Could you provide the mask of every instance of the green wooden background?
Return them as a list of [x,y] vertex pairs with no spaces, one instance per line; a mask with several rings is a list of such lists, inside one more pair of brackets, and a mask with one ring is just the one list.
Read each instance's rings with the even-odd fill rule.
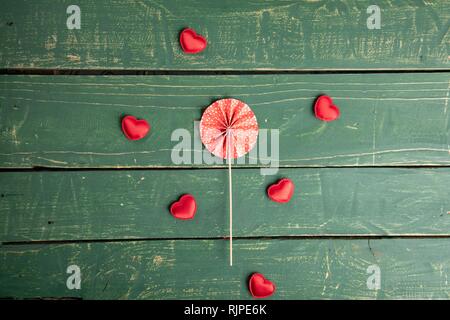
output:
[[[449,100],[450,88],[450,3],[446,1],[380,1],[382,29],[367,30],[367,8],[373,1],[229,1],[80,0],[81,30],[66,29],[66,8],[74,2],[62,0],[4,0],[0,6],[0,298],[165,299],[251,299],[246,283],[252,272],[261,272],[276,283],[277,291],[270,299],[450,299],[450,123]],[[195,124],[211,101],[226,97],[238,98],[249,104],[258,119],[260,134],[257,150],[234,165],[234,267],[228,267],[228,193],[226,165],[202,149]],[[120,119],[125,113],[148,119],[153,129],[142,141],[127,141],[121,132]],[[199,55],[183,55],[177,40],[180,31],[189,25],[208,38],[208,48]],[[193,221],[175,220],[169,213],[170,204],[189,191],[198,201],[198,213]],[[296,183],[296,193],[290,203],[280,205],[266,198],[267,186],[286,176]],[[312,107],[316,97],[327,93],[341,109],[341,119],[328,123],[315,119]],[[81,290],[68,290],[66,267],[75,264],[81,268]],[[369,290],[367,268],[376,264],[381,270],[381,289]],[[180,141],[177,132],[185,135],[187,162],[174,162],[174,148]],[[270,175],[262,174],[272,165],[281,167]],[[279,133],[278,151],[270,137]],[[266,151],[264,140],[266,133],[270,141]]]
[[[375,2],[367,0],[272,1],[142,0],[80,0],[76,1],[82,12],[81,30],[67,30],[66,25],[66,8],[74,2],[67,0],[3,0],[0,5],[0,38],[3,48],[0,57],[0,66],[10,68],[162,69],[201,69],[205,70],[222,69],[252,70],[283,69],[328,69],[449,68],[449,25],[450,13],[448,1],[442,0],[433,1],[411,0],[396,1],[380,0]],[[178,43],[179,32],[188,25],[207,37],[210,46],[200,55],[188,56],[182,53]],[[382,28],[378,30],[367,30],[367,8],[374,3],[382,9]]]
[[[229,76],[0,76],[1,123],[0,132],[0,167],[27,168],[35,166],[88,168],[135,167],[210,167],[217,164],[210,160],[210,164],[195,160],[202,156],[198,130],[194,132],[194,121],[199,121],[203,110],[214,100],[226,97],[235,97],[248,103],[254,111],[263,134],[270,141],[271,129],[279,129],[279,166],[356,166],[443,165],[450,163],[449,143],[450,137],[448,96],[450,91],[450,80],[447,73],[415,74],[273,75]],[[131,143],[124,138],[120,128],[120,119],[125,113],[148,119],[152,127],[149,136],[141,141]],[[312,106],[317,96],[325,93],[331,95],[343,114],[339,121],[328,123],[317,121],[313,114]],[[176,129],[188,130],[191,139],[184,139],[190,144],[189,163],[174,164],[171,157],[173,149],[181,139],[176,135],[172,140],[172,135]],[[240,165],[255,166],[270,165],[271,145],[258,155],[251,155]]]
[[[228,246],[223,240],[170,240],[42,245],[3,246],[0,256],[0,278],[2,285],[2,296],[15,297],[19,295],[24,298],[51,297],[102,299],[251,299],[246,284],[249,276],[256,271],[265,273],[278,285],[274,298],[285,299],[449,299],[448,280],[450,257],[447,239],[432,239],[332,240],[316,239],[312,240],[235,240],[235,264],[230,269],[227,256]],[[81,290],[67,290],[66,285],[66,267],[77,263],[82,269]],[[366,283],[368,276],[366,270],[368,265],[377,265],[381,268],[382,290],[368,290]]]

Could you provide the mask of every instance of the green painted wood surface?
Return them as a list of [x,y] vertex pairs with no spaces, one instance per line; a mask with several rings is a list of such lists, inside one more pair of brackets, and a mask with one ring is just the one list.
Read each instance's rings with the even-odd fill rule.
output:
[[[263,69],[318,69],[449,68],[449,35],[450,3],[444,0],[430,1],[361,1],[351,0],[329,1],[250,1],[233,0],[223,1],[165,0],[153,1],[145,0],[135,1],[79,0],[75,2],[67,0],[5,0],[0,3],[0,40],[2,47],[0,54],[0,68],[152,69],[244,69],[248,70]],[[208,37],[209,45],[203,53],[191,57],[182,53],[178,40],[179,32],[188,25]],[[68,30],[66,26],[66,8],[75,3],[81,8],[81,30]],[[375,3],[381,8],[381,30],[371,30],[367,29],[367,8]]]
[[[450,161],[450,116],[449,107],[450,77],[447,73],[417,74],[304,75],[204,76],[0,76],[0,167],[31,167],[35,166],[88,168],[99,167],[184,167],[213,166],[201,159],[201,143],[194,133],[194,121],[200,120],[202,112],[214,99],[233,96],[248,103],[255,112],[261,129],[279,130],[279,166],[351,166],[448,165]],[[141,141],[131,142],[124,138],[120,126],[120,119],[125,113],[148,119],[152,127],[150,135]],[[324,93],[331,95],[341,110],[341,119],[330,123],[321,122],[314,117],[312,106],[316,97]],[[170,138],[176,129],[188,130],[191,137],[187,155],[191,163],[175,164],[171,157],[173,149],[179,142],[180,137]],[[270,147],[244,161],[243,165],[264,166],[270,163]],[[271,132],[261,131],[271,141]],[[201,160],[193,163],[198,155]]]
[[[77,297],[91,299],[251,299],[247,287],[247,279],[252,272],[261,272],[276,283],[278,289],[272,299],[326,299],[449,299],[450,285],[448,281],[450,265],[449,239],[384,239],[372,240],[237,240],[234,247],[235,265],[229,268],[227,257],[228,244],[225,240],[185,241],[153,241],[16,246],[0,246],[0,296],[25,298],[32,297]],[[66,286],[67,267],[74,264],[81,268],[81,290],[68,290]],[[376,265],[380,267],[381,290],[371,290],[367,289],[367,267]]]
[[[126,171],[1,173],[0,178],[0,241],[123,239],[141,238],[224,237],[228,235],[228,198],[227,171],[223,169],[210,170],[168,170]],[[349,169],[282,169],[276,176],[261,176],[258,169],[234,169],[234,236],[245,237],[249,236],[338,235],[450,235],[450,169]],[[183,193],[191,193],[196,197],[199,209],[193,221],[181,221],[173,218],[167,208]],[[288,177],[293,180],[297,189],[293,198],[288,204],[280,204],[270,201],[266,195],[266,188],[281,177]]]
[[[212,75],[156,76],[0,76],[0,169],[0,203],[0,298],[74,297],[88,299],[228,299],[248,299],[247,280],[252,271],[262,272],[278,285],[273,299],[327,298],[348,299],[449,299],[450,174],[449,73],[441,73]],[[0,68],[38,69],[131,70],[419,70],[433,69],[450,70],[450,3],[446,1],[380,1],[382,29],[369,31],[366,26],[368,0],[314,1],[171,1],[40,0],[7,0],[0,2]],[[234,246],[235,266],[228,268],[228,236],[226,171],[221,164],[193,161],[201,152],[193,124],[212,101],[225,97],[236,97],[248,103],[256,113],[261,129],[280,130],[280,170],[276,175],[262,176],[259,168],[269,165],[268,153],[252,155],[234,169]],[[149,136],[140,142],[128,142],[120,131],[120,118],[126,114],[147,118],[153,127]],[[182,53],[177,40],[179,32],[189,25],[208,37],[209,46],[202,54],[191,56]],[[195,194],[200,208],[194,221],[176,221],[167,211],[170,204],[186,191]],[[341,108],[342,118],[329,124],[315,120],[312,109],[315,97],[328,93]],[[289,177],[297,184],[296,194],[290,203],[282,205],[267,200],[266,187],[281,177]],[[170,138],[176,128],[191,134],[190,163],[175,163],[170,155],[177,142]],[[66,8],[73,3],[81,6],[81,30],[66,30]],[[67,290],[67,266],[77,264],[82,270],[81,290]],[[377,291],[367,289],[367,268],[373,264],[381,267],[381,289]],[[11,171],[7,169],[38,167],[77,168],[81,171]],[[443,168],[401,168],[426,165]],[[113,170],[132,167],[150,170]]]

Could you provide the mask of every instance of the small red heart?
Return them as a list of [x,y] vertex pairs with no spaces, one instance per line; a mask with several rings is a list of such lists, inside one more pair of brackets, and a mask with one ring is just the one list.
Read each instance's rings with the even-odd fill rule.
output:
[[179,200],[173,203],[170,208],[170,211],[173,216],[178,219],[185,220],[193,219],[195,215],[197,209],[197,205],[195,199],[192,195],[188,194],[184,194],[186,195],[181,196]]
[[277,183],[270,186],[267,191],[268,195],[270,199],[276,202],[282,203],[286,203],[289,202],[294,192],[295,186],[293,182],[289,179],[288,178],[284,178],[280,180]]
[[251,295],[255,298],[263,298],[271,296],[275,291],[276,289],[274,284],[270,281],[265,278],[263,274],[257,273],[253,273],[249,281],[249,289],[251,293]]
[[122,120],[122,130],[125,136],[130,140],[138,140],[144,138],[150,130],[150,126],[147,121],[143,119],[139,120],[137,119],[133,116],[127,115],[129,116],[125,116]]
[[315,115],[318,119],[329,122],[330,121],[336,120],[339,116],[340,115],[340,111],[338,107],[337,106],[333,104],[332,100],[329,96],[323,95],[319,97],[318,97],[315,103],[314,109],[315,113]]
[[207,40],[202,36],[197,34],[193,29],[187,28],[182,31],[180,35],[180,43],[182,48],[184,52],[190,54],[194,54],[198,53],[202,51],[206,48],[207,44]]

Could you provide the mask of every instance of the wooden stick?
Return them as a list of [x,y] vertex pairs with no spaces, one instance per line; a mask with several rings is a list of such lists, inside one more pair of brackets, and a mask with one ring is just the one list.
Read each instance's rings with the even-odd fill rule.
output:
[[230,246],[230,257],[229,255],[230,261],[230,266],[234,265],[233,264],[232,239],[233,241],[232,232],[232,184],[231,163],[231,131],[228,131],[228,134],[229,144],[227,152],[228,164],[229,185],[229,226]]

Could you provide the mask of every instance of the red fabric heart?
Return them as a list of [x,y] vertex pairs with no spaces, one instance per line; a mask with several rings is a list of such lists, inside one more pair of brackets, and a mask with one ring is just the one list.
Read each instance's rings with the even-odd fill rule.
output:
[[329,96],[323,95],[316,100],[314,108],[315,114],[316,117],[321,120],[329,122],[330,121],[336,120],[339,116],[340,115],[340,111],[338,107],[337,106],[333,104],[332,100]]
[[265,278],[263,274],[257,273],[253,273],[249,281],[249,289],[251,293],[251,295],[255,298],[263,298],[271,296],[275,291],[276,289],[274,284],[270,281]]
[[184,194],[186,195],[181,196],[179,200],[173,203],[170,208],[170,211],[173,216],[178,219],[185,220],[193,219],[195,215],[197,209],[197,205],[195,199],[192,195],[188,194]]
[[270,186],[267,191],[268,195],[270,199],[276,202],[282,203],[286,203],[289,202],[294,192],[295,186],[293,182],[289,179],[288,178],[284,178],[280,180],[277,183]]
[[138,140],[144,138],[150,130],[150,126],[147,121],[143,119],[139,120],[137,119],[133,116],[127,115],[129,116],[125,116],[122,120],[122,130],[124,134],[128,139],[133,140]]
[[194,54],[198,53],[202,51],[206,48],[207,44],[207,40],[202,36],[197,34],[193,29],[187,28],[182,31],[180,35],[180,43],[182,48],[184,52],[190,54]]

